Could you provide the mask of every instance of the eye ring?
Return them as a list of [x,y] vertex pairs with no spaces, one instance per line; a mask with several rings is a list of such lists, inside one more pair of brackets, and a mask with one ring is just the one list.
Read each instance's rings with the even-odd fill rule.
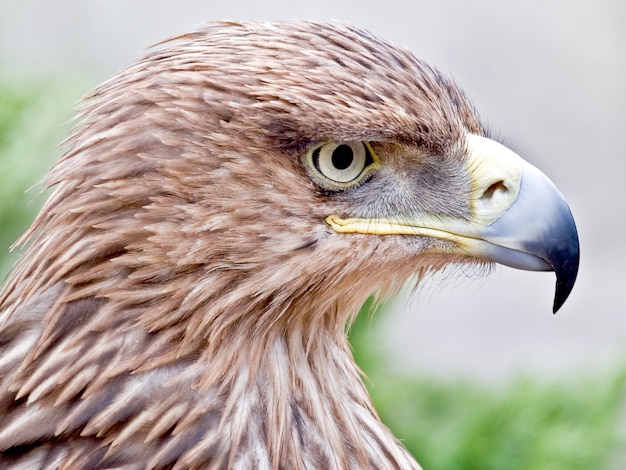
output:
[[379,167],[379,161],[370,144],[362,141],[332,141],[311,148],[306,154],[305,161],[309,171],[316,181],[324,187],[333,190],[341,190],[356,186],[374,169]]

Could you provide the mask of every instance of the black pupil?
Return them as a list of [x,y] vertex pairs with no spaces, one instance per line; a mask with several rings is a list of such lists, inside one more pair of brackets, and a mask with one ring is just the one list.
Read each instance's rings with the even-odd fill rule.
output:
[[352,163],[354,158],[352,149],[349,145],[343,144],[335,148],[332,154],[332,163],[335,168],[340,170],[344,170],[349,167]]

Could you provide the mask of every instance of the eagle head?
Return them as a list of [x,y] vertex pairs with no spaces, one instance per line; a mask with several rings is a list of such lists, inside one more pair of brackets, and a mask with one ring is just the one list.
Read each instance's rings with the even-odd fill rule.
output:
[[385,297],[398,291],[408,280],[449,265],[500,263],[523,269],[556,271],[555,312],[573,288],[578,266],[578,240],[572,214],[560,193],[542,172],[493,139],[467,96],[450,78],[407,51],[356,27],[313,22],[277,23],[214,23],[163,43],[90,93],[80,111],[80,120],[66,144],[67,150],[45,181],[56,189],[22,241],[31,240],[0,298],[0,462],[91,469],[118,466],[149,468],[296,468],[417,467],[415,463],[377,417],[354,364],[346,338],[346,325],[370,295]]

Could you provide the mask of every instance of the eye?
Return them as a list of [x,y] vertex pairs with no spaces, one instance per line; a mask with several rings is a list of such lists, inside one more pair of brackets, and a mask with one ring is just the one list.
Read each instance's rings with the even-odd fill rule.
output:
[[369,144],[361,141],[349,141],[347,142],[332,142],[312,148],[306,155],[306,163],[315,178],[324,186],[330,189],[344,189],[358,184],[373,169],[378,167],[378,160]]

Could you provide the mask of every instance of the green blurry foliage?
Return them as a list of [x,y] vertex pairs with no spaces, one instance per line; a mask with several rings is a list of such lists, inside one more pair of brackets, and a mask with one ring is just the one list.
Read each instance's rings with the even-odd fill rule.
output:
[[3,181],[0,185],[0,284],[5,278],[6,274],[16,259],[17,253],[8,254],[9,248],[28,226],[45,200],[40,182],[62,152],[58,145],[68,133],[75,103],[86,88],[78,84],[71,84],[58,80],[46,82],[19,80],[15,78],[0,77],[0,177]]

